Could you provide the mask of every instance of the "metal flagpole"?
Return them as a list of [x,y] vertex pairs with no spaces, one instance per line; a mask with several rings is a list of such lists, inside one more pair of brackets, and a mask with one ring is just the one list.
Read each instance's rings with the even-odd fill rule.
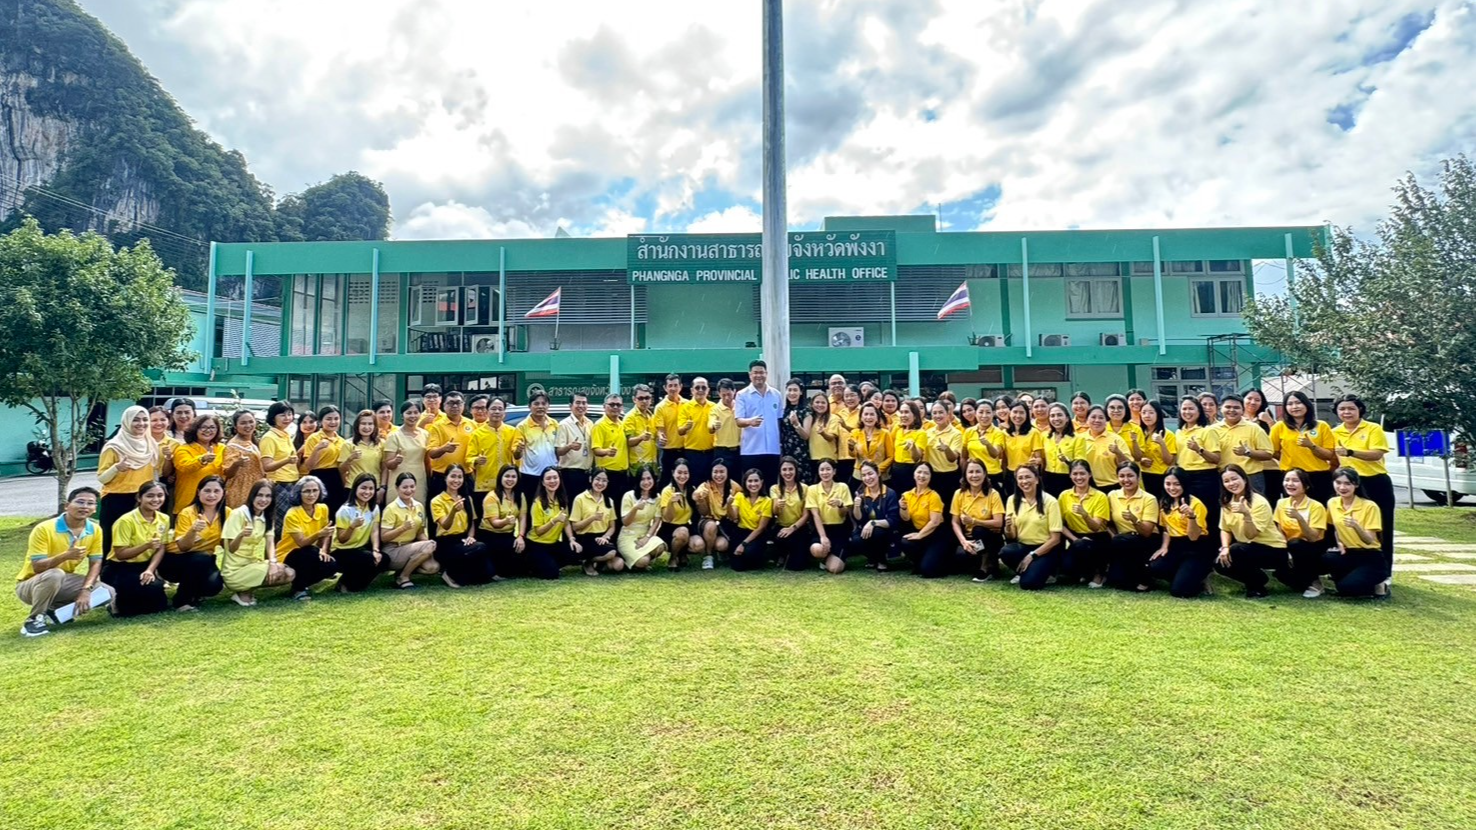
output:
[[782,384],[791,374],[788,292],[788,248],[784,122],[784,93],[782,0],[763,0],[763,118],[762,267],[760,296],[761,346],[771,383]]

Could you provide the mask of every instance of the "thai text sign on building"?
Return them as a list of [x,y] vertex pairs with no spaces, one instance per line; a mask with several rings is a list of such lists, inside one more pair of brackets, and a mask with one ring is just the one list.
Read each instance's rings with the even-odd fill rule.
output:
[[[628,279],[631,284],[758,282],[762,271],[762,247],[760,234],[646,234],[628,236]],[[896,280],[896,232],[889,231],[800,232],[789,234],[790,280],[796,282],[853,281],[864,282],[887,282]]]

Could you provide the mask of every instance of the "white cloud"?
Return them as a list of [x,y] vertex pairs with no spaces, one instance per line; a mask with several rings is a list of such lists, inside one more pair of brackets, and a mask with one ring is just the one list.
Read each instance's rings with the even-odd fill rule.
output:
[[[790,223],[804,228],[837,213],[900,213],[941,202],[955,229],[1339,223],[1367,229],[1386,212],[1390,185],[1408,169],[1429,177],[1443,156],[1472,151],[1477,124],[1474,9],[1470,0],[1337,0],[1308,4],[1263,0],[1243,4],[981,0],[794,0],[786,5]],[[758,226],[740,200],[758,199],[760,174],[759,13],[757,3],[501,4],[444,0],[84,0],[84,5],[117,30],[202,127],[247,155],[253,170],[282,194],[354,168],[384,181],[396,208],[396,236],[550,235],[561,222],[577,235]],[[1391,48],[1392,37],[1429,17],[1431,24],[1402,51]],[[1354,115],[1352,130],[1328,122],[1336,107]],[[996,186],[999,199],[987,204],[976,195]]]
[[688,224],[686,231],[690,233],[727,233],[760,232],[762,225],[762,217],[746,205],[736,205],[725,209],[708,213]]

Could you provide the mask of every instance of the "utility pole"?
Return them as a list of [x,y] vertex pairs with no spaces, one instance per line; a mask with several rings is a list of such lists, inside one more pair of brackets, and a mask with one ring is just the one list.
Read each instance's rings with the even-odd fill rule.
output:
[[763,0],[763,73],[763,120],[762,263],[760,302],[762,356],[767,363],[770,383],[780,389],[791,375],[788,288],[788,242],[786,190],[782,0]]

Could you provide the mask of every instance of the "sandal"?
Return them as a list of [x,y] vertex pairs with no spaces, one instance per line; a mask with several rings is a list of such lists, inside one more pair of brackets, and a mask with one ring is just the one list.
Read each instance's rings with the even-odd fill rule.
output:
[[414,589],[417,587],[411,580],[405,579],[407,580],[398,580],[394,583],[393,587],[398,590],[405,590]]
[[583,568],[583,573],[587,576],[594,577],[599,575],[599,572],[596,566],[593,562],[586,562]]

